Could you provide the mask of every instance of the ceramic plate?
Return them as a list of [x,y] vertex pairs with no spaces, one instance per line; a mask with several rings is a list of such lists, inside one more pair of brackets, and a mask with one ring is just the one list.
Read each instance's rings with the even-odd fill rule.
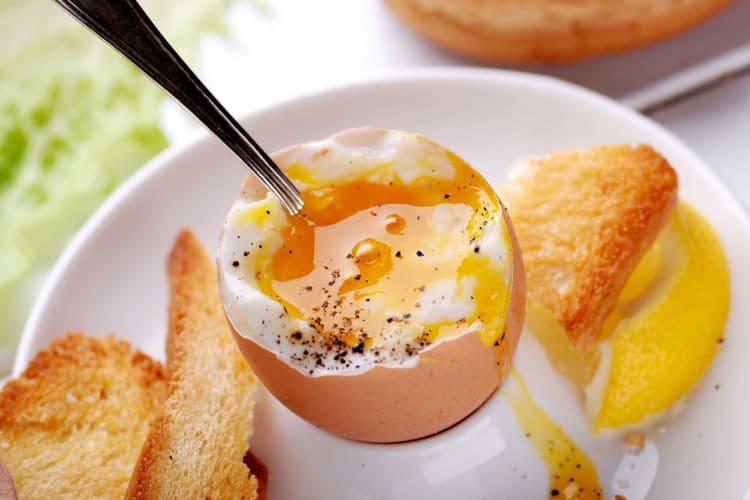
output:
[[[680,195],[710,219],[724,246],[732,273],[732,301],[723,348],[680,416],[650,433],[646,457],[626,474],[617,469],[624,450],[621,438],[593,438],[588,429],[577,390],[555,375],[534,338],[524,336],[515,363],[535,400],[595,462],[606,497],[625,492],[629,500],[647,495],[651,498],[741,498],[749,488],[750,404],[747,396],[750,367],[745,358],[750,351],[750,309],[741,305],[750,295],[750,224],[738,204],[702,161],[664,129],[610,100],[554,79],[493,70],[433,69],[394,74],[298,98],[246,117],[242,122],[268,151],[312,138],[321,138],[345,128],[368,125],[416,131],[446,145],[483,173],[494,186],[501,186],[513,161],[524,156],[607,143],[649,143],[664,154],[679,173]],[[69,246],[52,273],[29,318],[14,367],[19,374],[37,350],[66,330],[82,330],[98,336],[113,331],[156,358],[163,358],[167,295],[163,263],[174,237],[182,227],[192,228],[208,247],[214,247],[225,211],[236,195],[245,170],[216,140],[206,136],[186,147],[165,152],[133,176],[96,213]],[[262,390],[258,396],[253,449],[270,470],[269,499],[325,498],[366,499],[545,498],[549,493],[549,474],[523,434],[501,389],[480,409],[463,422],[432,438],[398,445],[370,445],[338,439],[316,429],[287,411]]]

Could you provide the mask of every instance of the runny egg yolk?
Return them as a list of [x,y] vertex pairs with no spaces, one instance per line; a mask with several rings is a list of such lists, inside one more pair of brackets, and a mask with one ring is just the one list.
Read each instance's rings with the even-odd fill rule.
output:
[[520,373],[515,370],[512,372],[513,382],[506,390],[504,394],[528,440],[550,472],[549,499],[559,498],[583,500],[604,498],[594,463],[562,428],[558,426],[534,400]]
[[[480,336],[488,346],[500,339],[504,322],[503,314],[508,298],[505,271],[494,267],[478,243],[486,226],[501,217],[499,202],[487,182],[456,156],[450,156],[456,174],[451,178],[423,176],[407,184],[398,180],[385,183],[362,180],[303,191],[304,209],[298,216],[289,216],[282,232],[282,244],[263,259],[256,259],[255,272],[260,290],[283,305],[288,314],[304,319],[319,333],[358,349],[380,345],[385,337],[396,333],[414,342],[414,349],[467,330],[467,326],[479,321],[482,325]],[[461,305],[463,313],[449,320],[425,321],[419,310],[439,301],[451,300],[448,294],[464,295],[468,303]],[[450,283],[453,288],[440,295],[440,283]],[[288,169],[291,173],[304,170],[300,167]]]

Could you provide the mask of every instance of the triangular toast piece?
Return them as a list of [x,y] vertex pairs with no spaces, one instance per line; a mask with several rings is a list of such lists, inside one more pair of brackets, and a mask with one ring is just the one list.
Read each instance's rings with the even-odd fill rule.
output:
[[508,210],[522,250],[529,297],[548,309],[564,328],[571,343],[584,350],[596,340],[627,279],[641,258],[656,238],[677,201],[677,176],[665,159],[650,147],[621,145],[593,147],[574,151],[553,153],[543,157],[529,159],[518,165],[501,191],[501,197]]

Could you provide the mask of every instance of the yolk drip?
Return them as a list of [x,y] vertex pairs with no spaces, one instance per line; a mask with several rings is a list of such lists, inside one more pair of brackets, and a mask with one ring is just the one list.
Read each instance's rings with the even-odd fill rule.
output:
[[402,217],[397,214],[391,214],[386,217],[385,221],[386,225],[385,228],[388,233],[393,234],[403,234],[405,226],[405,221]]
[[514,370],[512,372],[514,384],[506,384],[504,393],[510,404],[520,425],[534,449],[545,464],[550,474],[549,499],[573,499],[582,500],[602,498],[602,490],[599,484],[596,469],[592,462],[576,444],[533,400],[526,385],[518,372]]
[[[256,260],[255,273],[261,291],[279,301],[288,313],[304,319],[320,333],[332,336],[352,346],[368,346],[397,326],[399,334],[424,345],[435,339],[438,328],[441,336],[456,332],[480,318],[485,326],[482,339],[490,346],[501,337],[507,298],[504,272],[482,255],[476,243],[492,217],[500,218],[497,198],[487,182],[457,157],[451,156],[456,175],[451,179],[423,176],[407,184],[397,179],[386,184],[362,180],[303,191],[304,209],[298,216],[289,216],[281,235],[283,243],[270,255]],[[449,280],[455,287],[472,286],[473,313],[450,325],[439,324],[427,325],[411,320],[412,313],[421,307],[420,298],[426,287],[441,280]],[[305,171],[299,165],[293,172]],[[465,276],[475,280],[464,283]]]
[[352,258],[359,272],[355,275],[347,278],[338,291],[338,295],[342,295],[348,292],[376,284],[382,278],[386,277],[392,269],[393,265],[391,254],[391,248],[386,244],[371,238],[367,238],[355,244],[351,252]]

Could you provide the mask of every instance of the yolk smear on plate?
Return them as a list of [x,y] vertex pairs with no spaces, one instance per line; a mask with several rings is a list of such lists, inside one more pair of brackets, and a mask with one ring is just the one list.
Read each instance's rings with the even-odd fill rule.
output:
[[720,242],[710,225],[695,209],[683,202],[678,205],[665,228],[631,275],[604,327],[599,344],[585,353],[570,345],[563,330],[548,311],[533,301],[528,302],[526,326],[543,345],[551,362],[557,371],[586,391],[586,409],[594,432],[636,427],[647,424],[673,406],[696,385],[716,354],[722,338],[729,305],[729,272]]
[[624,316],[606,342],[611,350],[610,362],[599,366],[603,385],[589,388],[588,410],[593,419],[594,431],[637,425],[668,410],[697,384],[717,353],[722,339],[729,306],[729,272],[720,242],[709,223],[692,207],[682,202],[672,215],[663,235],[665,251],[671,257],[665,266],[665,277],[651,294],[644,294],[643,299],[623,304]]
[[[467,326],[478,321],[483,325],[479,333],[486,345],[490,346],[501,339],[508,293],[503,274],[496,269],[477,243],[490,217],[499,217],[500,205],[491,187],[467,165],[455,156],[450,156],[456,174],[451,178],[423,176],[408,183],[395,180],[386,184],[360,179],[344,184],[303,191],[304,209],[298,216],[289,216],[282,232],[282,245],[266,258],[256,261],[255,273],[260,290],[283,305],[287,313],[306,320],[319,333],[358,349],[377,346],[380,338],[397,326],[399,334],[415,342],[415,349],[466,330]],[[445,300],[448,295],[461,297],[464,313],[449,322],[439,317],[427,322],[415,319],[421,308]],[[435,296],[436,284],[444,288],[443,296]],[[383,169],[394,167],[384,164]]]
[[527,438],[550,473],[549,499],[571,499],[582,500],[602,498],[602,489],[599,484],[596,470],[594,464],[578,446],[539,406],[532,397],[519,372],[512,370],[512,384],[506,384],[503,392]]

